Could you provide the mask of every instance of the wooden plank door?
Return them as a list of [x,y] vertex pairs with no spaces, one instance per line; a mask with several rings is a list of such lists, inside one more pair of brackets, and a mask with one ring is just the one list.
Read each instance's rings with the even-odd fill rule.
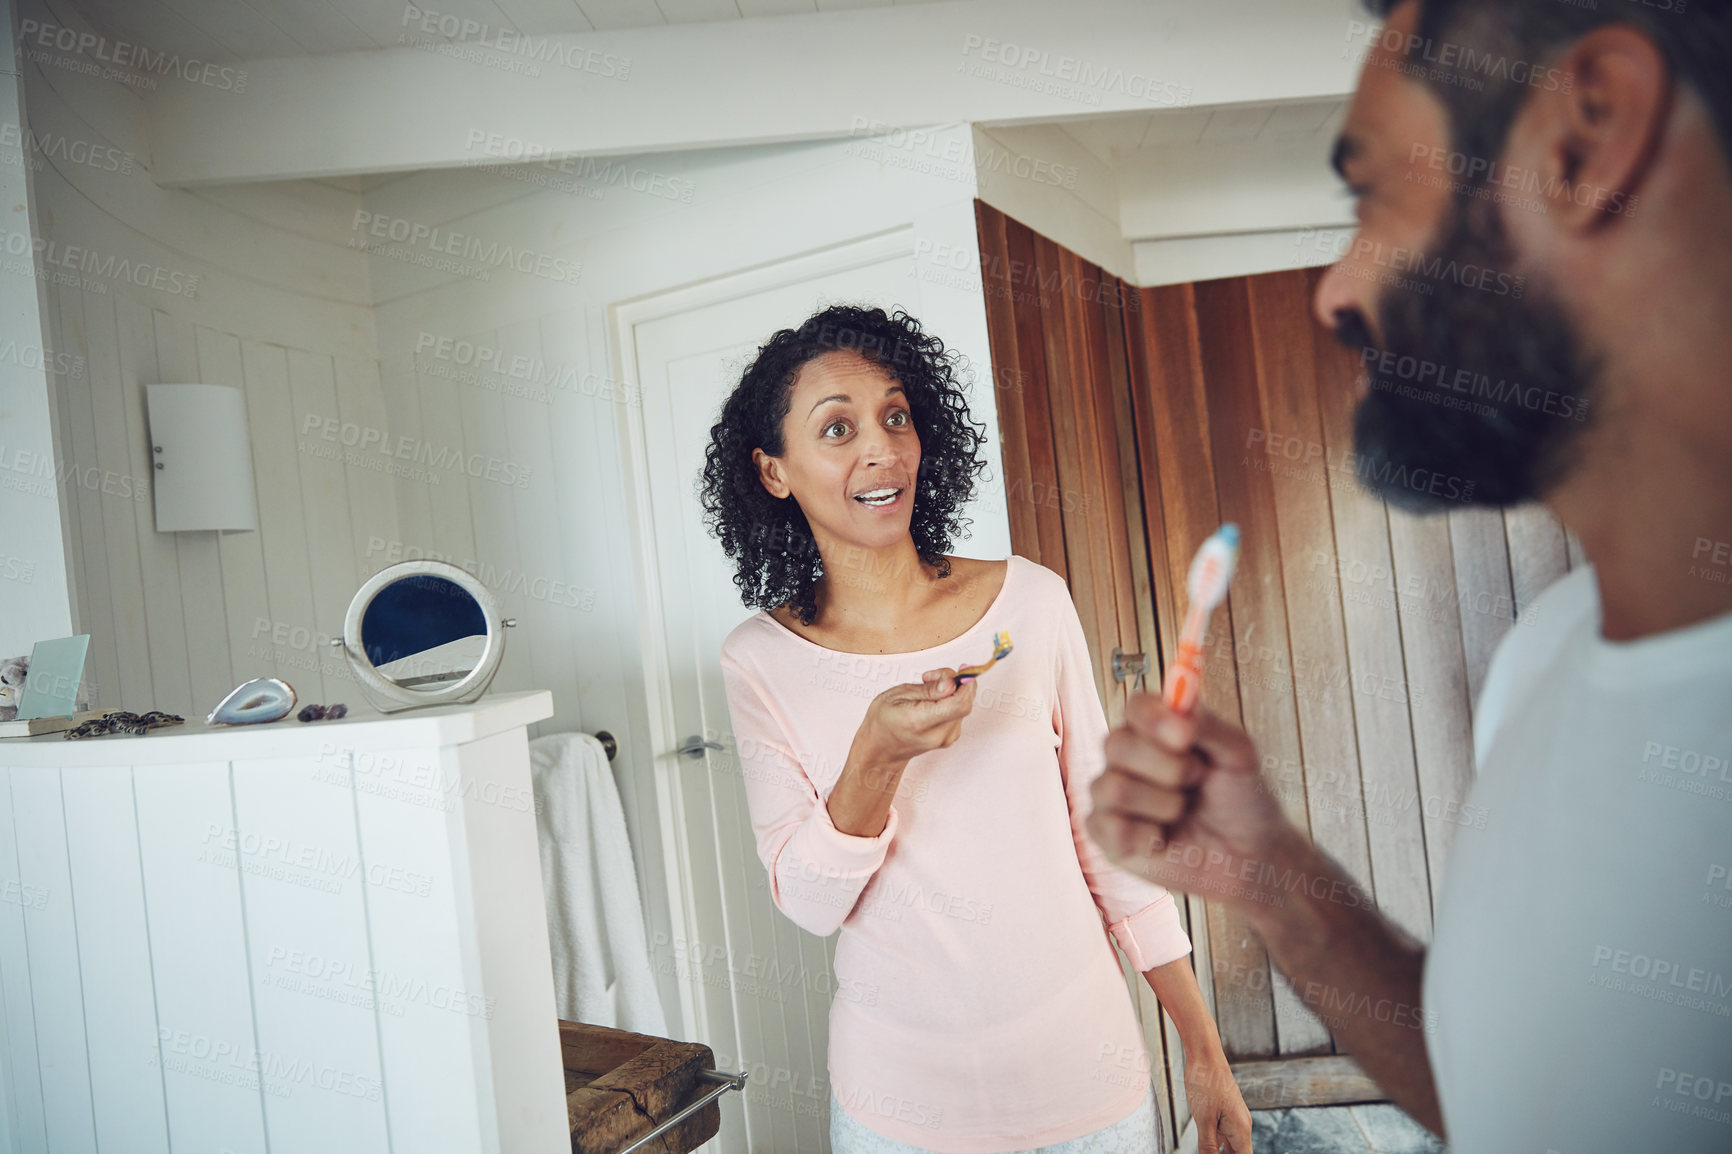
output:
[[[1207,635],[1203,706],[1245,727],[1259,747],[1266,782],[1289,816],[1352,875],[1398,925],[1425,941],[1453,833],[1476,818],[1461,806],[1472,783],[1471,707],[1495,645],[1539,590],[1582,559],[1578,548],[1545,509],[1460,509],[1425,518],[1390,509],[1361,485],[1351,436],[1355,358],[1312,320],[1310,304],[1320,269],[1137,290],[986,205],[977,205],[1014,550],[1066,575],[1090,644],[1108,716],[1117,723],[1128,688],[1113,678],[1113,650],[1156,656],[1174,652],[1185,574],[1197,546],[1225,520],[1239,523],[1245,541],[1232,594]],[[1193,963],[1253,1108],[1377,1099],[1376,1087],[1333,1044],[1328,1004],[1309,1008],[1270,967],[1261,942],[1236,912],[1189,897]],[[1170,1021],[1150,1007],[1144,1017],[1151,1054],[1166,1071],[1164,1113],[1183,1127],[1182,1059]],[[1153,1002],[1143,982],[1127,971],[1141,1007]]]

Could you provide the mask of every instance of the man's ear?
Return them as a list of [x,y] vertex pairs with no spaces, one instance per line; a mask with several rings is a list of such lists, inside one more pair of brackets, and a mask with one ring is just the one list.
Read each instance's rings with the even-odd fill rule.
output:
[[[1633,215],[1634,205],[1671,113],[1674,89],[1665,58],[1653,41],[1629,24],[1611,23],[1594,28],[1572,43],[1552,66],[1535,79],[1534,117],[1524,131],[1513,131],[1510,161],[1532,172],[1531,191],[1545,202],[1548,213],[1568,228],[1591,229],[1621,215]],[[1511,181],[1528,192],[1528,181]]]
[[789,496],[791,490],[782,476],[780,465],[776,458],[771,457],[760,448],[755,448],[753,452],[753,461],[757,465],[761,482],[772,495],[780,499]]

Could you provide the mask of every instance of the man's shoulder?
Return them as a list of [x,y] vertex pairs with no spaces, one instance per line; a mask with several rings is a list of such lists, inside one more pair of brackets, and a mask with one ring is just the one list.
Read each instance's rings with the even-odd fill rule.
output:
[[1545,587],[1519,616],[1518,626],[1507,633],[1498,650],[1516,652],[1550,646],[1574,629],[1584,620],[1593,618],[1598,608],[1598,590],[1592,563],[1583,563]]
[[1476,762],[1482,764],[1493,735],[1512,705],[1527,694],[1570,638],[1586,624],[1591,629],[1598,616],[1598,592],[1591,564],[1576,567],[1544,589],[1520,614],[1494,650],[1473,718]]

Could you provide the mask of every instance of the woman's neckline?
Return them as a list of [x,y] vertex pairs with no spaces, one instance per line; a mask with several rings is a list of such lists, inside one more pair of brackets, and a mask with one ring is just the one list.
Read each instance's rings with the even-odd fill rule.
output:
[[793,631],[774,618],[767,610],[759,610],[759,614],[779,633],[801,644],[824,653],[853,657],[908,657],[935,652],[968,638],[979,630],[993,617],[1005,600],[1019,556],[1012,554],[1007,556],[1005,573],[999,591],[978,620],[962,633],[938,645],[915,650],[889,653],[862,653],[833,649],[821,645]]

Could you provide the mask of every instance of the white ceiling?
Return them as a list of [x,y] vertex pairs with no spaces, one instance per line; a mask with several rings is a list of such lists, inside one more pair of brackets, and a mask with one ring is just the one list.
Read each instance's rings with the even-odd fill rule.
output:
[[[396,49],[403,34],[422,37],[418,9],[447,27],[446,38],[490,40],[502,36],[582,35],[595,30],[621,30],[620,36],[661,40],[655,29],[683,23],[760,20],[839,9],[871,9],[926,40],[953,13],[978,13],[976,0],[670,0],[354,0],[39,0],[47,19],[94,28],[105,35],[185,57],[260,64],[262,70],[319,67],[314,58],[331,57],[332,74],[314,73],[321,84],[370,68],[370,61],[340,54]],[[1078,116],[1079,109],[1062,109],[1045,124],[1114,173],[1165,167],[1193,149],[1225,156],[1262,145],[1277,150],[1337,131],[1346,106],[1344,99],[1319,94],[1281,102],[1218,102],[1235,89],[1225,83],[1212,106],[1127,110]],[[1081,0],[1028,0],[1019,7],[1007,0],[1006,28],[1041,27],[1040,19]],[[407,163],[389,172],[323,177],[325,184],[361,194],[400,178]],[[734,23],[716,32],[759,43],[761,34]],[[776,21],[772,36],[813,27],[810,21]],[[1036,121],[1018,116],[999,125],[1033,127]],[[1097,45],[1086,50],[1105,60],[1112,54]],[[946,80],[954,65],[939,59]],[[1142,36],[1166,34],[1159,29],[1143,29]],[[670,46],[692,39],[674,36]],[[979,123],[993,125],[990,111]]]
[[[1137,152],[1193,145],[1242,144],[1312,136],[1332,138],[1339,130],[1347,103],[1342,100],[1250,104],[1218,109],[1174,109],[1053,123],[1110,169],[1117,170]],[[400,172],[357,176],[322,178],[319,183],[361,194],[408,175]]]
[[[218,61],[281,58],[397,46],[400,34],[428,35],[404,21],[411,5],[405,0],[65,0],[99,30],[153,49]],[[824,10],[902,6],[940,0],[419,0],[412,6],[430,15],[474,21],[487,30],[479,36],[573,33],[808,13]]]
[[1111,169],[1137,152],[1188,145],[1243,144],[1313,136],[1336,135],[1346,108],[1345,100],[1312,101],[1237,105],[1225,108],[1184,108],[1057,122],[1057,126]]
[[403,178],[410,173],[381,173],[361,175],[318,178],[315,182],[346,191],[357,193],[364,193],[381,186]]

